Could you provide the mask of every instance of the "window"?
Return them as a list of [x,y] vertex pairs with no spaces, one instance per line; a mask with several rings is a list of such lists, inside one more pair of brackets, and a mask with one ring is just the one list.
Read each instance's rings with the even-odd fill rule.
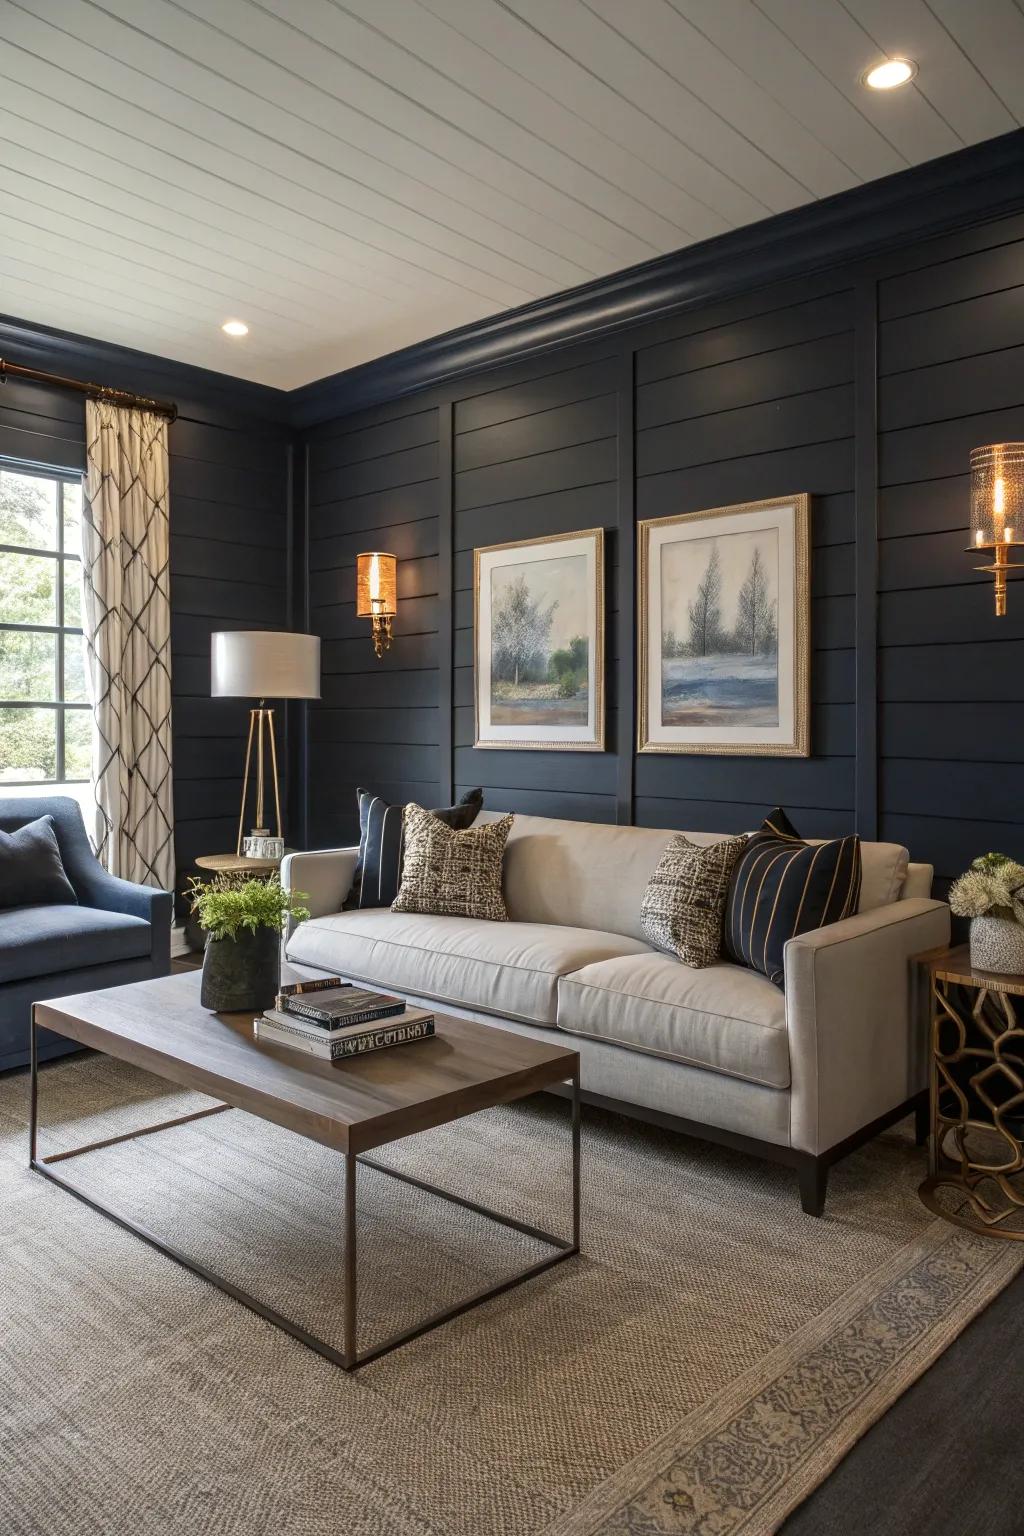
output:
[[29,785],[89,781],[93,717],[86,695],[81,590],[81,521],[82,487],[80,477],[0,464],[0,785]]

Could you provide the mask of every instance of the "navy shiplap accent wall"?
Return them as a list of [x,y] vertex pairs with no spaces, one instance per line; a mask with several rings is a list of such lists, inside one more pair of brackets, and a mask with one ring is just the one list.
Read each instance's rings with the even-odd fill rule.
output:
[[854,620],[853,443],[853,292],[841,283],[814,294],[788,287],[692,316],[678,335],[640,348],[637,353],[637,517],[657,517],[807,490],[812,491],[812,759],[640,755],[636,764],[636,820],[642,825],[730,831],[756,826],[765,807],[783,803],[805,835],[827,836],[851,830],[854,810],[853,694]]
[[517,376],[497,372],[454,405],[454,507],[453,514],[454,586],[454,765],[457,793],[481,784],[487,805],[515,811],[603,822],[616,820],[616,759],[614,750],[599,754],[474,750],[473,663],[473,549],[483,545],[601,526],[606,530],[607,741],[614,749],[617,719],[617,407],[615,355],[608,351],[585,360],[565,354],[549,359],[546,371],[538,375],[535,364]]
[[[154,359],[148,362],[124,353],[86,363],[72,341],[64,350],[59,339],[39,336],[33,346],[24,332],[8,335],[0,325],[0,342],[22,361],[60,373],[113,379],[118,386],[178,401],[179,417],[170,425],[172,665],[176,855],[180,881],[198,854],[230,850],[235,842],[248,702],[210,698],[210,633],[217,628],[281,628],[287,624],[287,487],[289,434],[283,395]],[[79,394],[11,378],[0,389],[0,455],[45,466],[84,471],[84,400]],[[279,724],[282,768],[288,761],[282,720]]]
[[993,848],[1024,855],[1024,813],[1016,790],[1024,749],[1024,585],[1011,583],[1006,617],[994,616],[991,578],[974,573],[968,545],[969,452],[974,445],[1024,437],[1024,218],[1016,218],[919,251],[879,283],[879,618],[880,790],[883,835],[928,851],[943,889],[977,853]]
[[[481,783],[491,807],[592,820],[729,831],[752,827],[766,808],[781,801],[808,836],[861,831],[905,842],[947,882],[975,852],[995,845],[1024,856],[1024,819],[1007,787],[1024,758],[1024,585],[1011,589],[1007,619],[994,620],[990,580],[973,573],[966,546],[969,449],[983,442],[1024,436],[1024,217],[1013,216],[909,246],[906,250],[681,311],[633,329],[457,381],[310,430],[313,623],[327,639],[351,637],[328,661],[324,706],[312,711],[311,843],[351,839],[356,782],[425,801]],[[633,520],[800,491],[812,493],[812,756],[810,760],[634,755]],[[597,525],[607,530],[608,749],[604,754],[473,751],[472,550],[476,546]],[[351,601],[355,551],[378,543],[399,553],[403,599],[395,650],[378,665]],[[452,710],[437,672],[450,643]],[[436,596],[451,581],[451,609]]]
[[[308,436],[309,584],[312,630],[322,636],[322,701],[310,709],[308,839],[312,848],[350,840],[359,825],[355,810],[355,789],[363,784],[394,800],[414,798],[433,806],[437,801],[440,731],[438,666],[439,592],[439,409],[418,399],[390,411],[383,408],[313,430]],[[358,552],[382,548],[397,554],[399,607],[393,645],[382,664],[373,656],[369,622],[355,616],[355,562]]]

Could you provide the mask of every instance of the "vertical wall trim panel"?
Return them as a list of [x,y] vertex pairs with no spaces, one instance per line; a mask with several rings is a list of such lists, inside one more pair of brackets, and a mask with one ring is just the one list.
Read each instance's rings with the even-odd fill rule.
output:
[[[305,548],[299,541],[298,521],[296,514],[296,444],[292,440],[285,445],[284,509],[285,513],[285,628],[295,630],[295,602],[296,590],[306,563]],[[281,830],[286,837],[293,830],[298,833],[301,820],[297,807],[298,799],[304,797],[304,791],[295,791],[295,783],[303,767],[299,746],[300,739],[304,733],[303,705],[297,701],[283,701],[277,716],[284,737],[278,741],[279,759],[284,769],[285,822]]]
[[439,551],[437,588],[439,621],[438,646],[438,751],[439,804],[443,806],[452,803],[454,787],[453,637],[454,477],[453,429],[453,407],[450,401],[438,405],[438,485],[439,489],[438,538]]
[[634,816],[636,730],[636,677],[635,594],[636,590],[635,439],[636,396],[635,381],[635,351],[631,348],[620,353],[617,363],[617,510],[618,514],[617,631],[618,675],[616,819],[619,824],[632,824]]
[[[289,507],[293,542],[297,557],[293,580],[289,588],[289,621],[292,629],[301,624],[302,631],[308,633],[311,627],[309,542],[310,528],[309,487],[309,445],[305,442],[298,451],[292,450],[289,481]],[[309,847],[309,735],[310,705],[304,701],[292,706],[297,712],[294,734],[295,793],[291,798],[295,817],[291,841],[302,850]]]
[[866,273],[858,280],[855,291],[855,628],[856,633],[855,722],[855,828],[863,840],[875,840],[878,832],[878,721],[877,640],[878,618],[878,403],[877,394],[878,295],[876,278]]

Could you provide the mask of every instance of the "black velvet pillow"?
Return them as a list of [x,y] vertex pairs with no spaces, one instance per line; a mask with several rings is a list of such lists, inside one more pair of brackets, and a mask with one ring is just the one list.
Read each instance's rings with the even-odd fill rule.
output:
[[820,843],[807,843],[800,838],[782,810],[778,807],[749,839],[732,872],[725,916],[725,949],[730,959],[760,971],[781,988],[784,983],[783,947],[790,938],[840,920],[856,912],[860,896],[861,876],[860,839],[855,835]]
[[[397,896],[401,881],[403,849],[403,805],[392,805],[368,791],[359,788],[357,792],[360,824],[359,858],[346,908],[390,907]],[[465,793],[457,804],[450,807],[432,810],[432,814],[454,830],[465,830],[471,826],[483,805],[482,788],[476,788]]]
[[32,905],[78,904],[78,899],[65,873],[51,815],[45,815],[10,833],[0,830],[0,910]]

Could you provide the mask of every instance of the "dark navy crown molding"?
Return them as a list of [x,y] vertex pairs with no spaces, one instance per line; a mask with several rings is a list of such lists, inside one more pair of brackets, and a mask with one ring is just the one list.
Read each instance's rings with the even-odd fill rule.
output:
[[91,383],[130,389],[149,395],[164,394],[178,401],[244,413],[252,417],[286,425],[289,417],[288,392],[200,367],[0,314],[0,358],[63,375],[74,374]]
[[301,428],[390,401],[479,372],[625,328],[739,292],[875,256],[899,246],[1024,208],[1024,128],[1000,137],[784,213],[436,337],[296,389],[288,396],[293,426]]

